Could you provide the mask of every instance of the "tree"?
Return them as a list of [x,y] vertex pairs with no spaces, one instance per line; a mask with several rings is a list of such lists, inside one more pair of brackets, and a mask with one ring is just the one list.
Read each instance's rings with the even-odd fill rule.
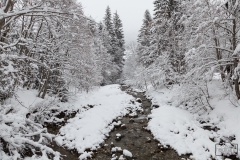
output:
[[[183,25],[179,22],[182,14],[180,2],[175,0],[154,0],[154,16],[152,20],[148,11],[145,12],[142,28],[141,28],[138,40],[139,44],[139,49],[140,60],[148,70],[149,73],[153,73],[155,75],[151,82],[153,84],[159,84],[159,85],[163,83],[167,85],[179,82],[179,78],[183,72],[184,60],[184,46],[180,45],[183,29]],[[164,76],[156,78],[157,67],[161,67],[159,69]],[[161,78],[165,76],[165,79]],[[162,82],[158,81],[161,80]]]
[[143,24],[142,25],[140,30],[139,31],[138,40],[137,38],[138,44],[138,55],[139,53],[141,63],[146,66],[150,65],[152,62],[153,61],[149,61],[149,55],[148,48],[150,45],[151,39],[151,32],[152,18],[150,13],[147,9],[144,14]]
[[110,54],[114,55],[115,52],[116,38],[114,31],[112,19],[112,16],[111,11],[109,5],[106,10],[105,16],[103,21],[104,23],[104,25],[108,34],[105,40],[107,41],[105,42],[109,44],[109,46],[107,46],[107,49]]
[[123,63],[123,58],[125,50],[124,46],[125,44],[123,31],[123,27],[122,22],[119,16],[116,11],[115,15],[114,13],[113,21],[113,25],[114,31],[116,38],[116,48],[114,56],[115,60],[114,60],[116,64],[119,68],[119,71],[118,71],[116,76],[115,79],[120,79],[122,73]]
[[182,10],[180,1],[174,0],[167,0],[159,1],[161,0],[157,0],[153,2],[155,7],[154,12],[154,17],[152,31],[153,29],[154,35],[153,33],[151,48],[155,49],[155,55],[161,55],[164,51],[165,53],[166,51],[169,56],[169,60],[172,67],[172,70],[178,74],[182,73],[182,69],[184,64],[183,60],[184,56],[184,46],[180,45],[182,35],[181,34],[183,31],[183,26],[179,21],[182,15]]
[[107,50],[107,52],[111,54],[113,58],[113,62],[117,67],[115,71],[110,73],[109,79],[111,82],[112,83],[117,83],[121,76],[123,64],[123,57],[125,49],[124,48],[124,38],[122,24],[121,19],[120,19],[118,14],[116,13],[114,14],[113,21],[112,19],[110,7],[108,6],[106,10],[106,13],[103,21],[104,23],[103,27],[101,27],[104,32],[104,44]]
[[[188,42],[187,49],[189,51],[186,56],[186,60],[188,64],[189,68],[188,75],[192,77],[194,75],[200,79],[206,79],[207,74],[210,80],[214,72],[220,72],[223,81],[231,88],[233,88],[231,80],[233,78],[234,84],[235,93],[238,99],[240,98],[239,89],[239,85],[238,83],[239,79],[238,74],[234,74],[238,65],[238,56],[233,54],[237,44],[239,40],[239,33],[238,35],[239,27],[238,23],[239,19],[237,15],[240,11],[236,8],[240,5],[234,1],[229,1],[227,7],[224,2],[218,1],[187,1],[182,4],[188,4],[186,9],[186,13],[183,17],[185,30],[185,43]],[[190,30],[192,31],[190,34],[186,32]],[[227,23],[230,21],[231,23]]]
[[[101,35],[102,31],[98,31],[95,21],[88,22],[92,19],[85,16],[82,11],[82,7],[74,1],[56,0],[51,0],[41,1],[36,0],[26,1],[18,1],[6,0],[1,3],[0,9],[3,13],[0,19],[0,122],[0,151],[3,155],[10,158],[21,159],[25,157],[21,154],[26,150],[36,157],[36,151],[41,150],[43,156],[51,155],[56,159],[60,159],[60,154],[47,147],[45,143],[47,139],[51,140],[52,135],[48,134],[46,129],[43,125],[45,121],[54,119],[51,110],[52,106],[56,107],[55,103],[66,102],[71,92],[68,88],[88,91],[94,86],[99,86],[103,81],[104,72],[111,70],[112,59],[107,52],[105,47],[103,46],[105,33]],[[35,106],[24,106],[20,103],[22,107],[29,109],[29,113],[21,119],[23,121],[15,122],[19,119],[8,119],[8,113],[15,109],[14,106],[1,105],[8,98],[15,97],[17,101],[16,89],[18,88],[34,89],[38,91],[38,97],[45,98],[47,94],[54,99],[54,105],[52,102],[48,104],[42,103]],[[35,135],[41,137],[38,142],[33,139]],[[2,152],[2,146],[7,150],[9,154]],[[59,114],[57,108],[54,114]]]

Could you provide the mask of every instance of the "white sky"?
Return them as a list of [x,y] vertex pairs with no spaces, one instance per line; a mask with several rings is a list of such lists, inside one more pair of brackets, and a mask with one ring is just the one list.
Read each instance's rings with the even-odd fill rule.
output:
[[98,22],[102,20],[105,14],[105,10],[109,4],[112,14],[117,11],[123,23],[124,32],[126,43],[133,42],[131,41],[136,41],[138,33],[139,30],[142,24],[143,16],[146,9],[148,9],[152,14],[153,12],[153,1],[155,0],[77,0],[82,3],[84,9],[85,15],[91,15],[93,19],[94,19]]

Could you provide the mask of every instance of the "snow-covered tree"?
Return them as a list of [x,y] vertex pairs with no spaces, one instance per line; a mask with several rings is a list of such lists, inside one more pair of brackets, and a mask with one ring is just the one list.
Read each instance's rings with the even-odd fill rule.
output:
[[159,1],[161,0],[158,0],[154,1],[154,14],[152,30],[152,39],[150,49],[153,55],[153,57],[156,56],[160,55],[165,52],[169,55],[169,59],[171,66],[172,70],[178,74],[182,73],[184,47],[179,44],[181,40],[182,35],[181,34],[183,30],[183,27],[179,22],[180,19],[182,14],[181,1],[173,0],[167,0]]
[[119,68],[119,70],[116,75],[115,78],[117,80],[119,80],[121,77],[123,65],[123,58],[125,50],[125,45],[123,29],[123,25],[121,20],[119,16],[116,11],[115,15],[114,13],[113,22],[113,26],[116,39],[116,49],[114,55],[114,60],[116,64]]
[[235,68],[237,68],[238,64],[238,57],[232,53],[236,48],[237,43],[239,40],[239,35],[238,31],[239,27],[238,23],[239,19],[236,15],[240,11],[237,9],[238,4],[233,1],[229,1],[227,6],[221,1],[186,1],[182,4],[185,6],[185,15],[181,18],[185,28],[183,40],[187,49],[186,60],[188,66],[187,71],[188,69],[187,79],[191,77],[198,77],[199,80],[207,79],[210,80],[214,72],[218,72],[221,73],[222,80],[231,88],[233,88],[231,80],[233,79],[234,83],[234,87],[236,95],[239,99],[239,87],[238,83],[239,79],[238,76],[233,76]]
[[[17,1],[7,0],[1,2],[0,8],[2,15],[0,19],[0,100],[0,156],[9,157],[15,157],[15,159],[21,159],[25,157],[21,154],[27,150],[33,154],[33,158],[36,157],[36,149],[40,149],[43,157],[53,156],[52,159],[60,159],[59,154],[46,145],[47,141],[52,139],[53,135],[48,134],[46,128],[43,127],[44,119],[53,113],[48,110],[53,106],[52,102],[48,104],[42,103],[34,107],[38,109],[29,109],[29,114],[25,116],[17,118],[8,116],[11,111],[18,112],[13,106],[4,104],[5,100],[11,97],[17,98],[15,91],[19,88],[34,89],[38,91],[38,97],[45,99],[47,94],[56,99],[56,103],[66,102],[71,88],[88,91],[94,86],[98,86],[103,83],[104,72],[112,71],[112,59],[104,45],[104,38],[97,29],[97,23],[84,15],[80,4],[75,3],[75,1],[55,0],[40,1],[36,0],[26,1]],[[41,137],[38,141],[34,140],[34,136]],[[7,153],[3,151],[3,146],[7,149]],[[19,102],[22,107],[26,107]]]
[[111,11],[109,5],[106,10],[105,16],[103,22],[104,24],[102,28],[102,31],[105,32],[104,35],[104,44],[107,50],[107,52],[111,54],[113,58],[113,62],[117,67],[115,71],[111,73],[109,79],[111,82],[112,83],[117,83],[121,76],[123,64],[123,57],[125,49],[124,48],[124,38],[122,22],[117,13],[115,13],[113,19],[112,16]]
[[143,24],[142,25],[140,31],[139,29],[138,42],[138,53],[140,57],[141,62],[146,66],[150,65],[152,62],[153,61],[149,61],[149,56],[148,47],[150,46],[151,38],[151,32],[152,18],[150,13],[147,9],[144,14]]

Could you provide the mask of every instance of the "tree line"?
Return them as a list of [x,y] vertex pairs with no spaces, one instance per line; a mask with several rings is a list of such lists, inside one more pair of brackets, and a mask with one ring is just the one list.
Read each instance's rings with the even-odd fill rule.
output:
[[[46,123],[57,123],[63,120],[57,118],[61,111],[60,102],[66,102],[70,100],[71,96],[77,92],[88,91],[97,86],[117,83],[120,81],[123,64],[124,44],[124,38],[122,22],[117,12],[112,16],[109,6],[103,21],[99,23],[90,17],[85,16],[81,4],[73,0],[2,0],[0,3],[0,105],[0,157],[7,159],[22,159],[27,156],[31,156],[33,158],[46,157],[50,159],[60,159],[60,154],[46,145],[48,141],[52,141],[53,136],[47,132]],[[17,91],[20,90],[36,90],[38,97],[43,99],[47,96],[52,100],[46,100],[36,104],[35,106],[25,106],[18,97]],[[14,106],[5,100],[10,98],[14,98],[20,105]],[[39,137],[38,141],[35,137]]]
[[[148,10],[144,14],[143,23],[139,31],[138,42],[132,49],[135,54],[131,54],[127,60],[124,73],[126,83],[147,89],[149,85],[153,86],[157,88],[163,85],[169,88],[174,84],[180,85],[180,94],[177,101],[185,106],[189,107],[188,102],[193,102],[205,111],[213,109],[209,102],[208,84],[213,78],[214,74],[219,73],[222,81],[222,86],[230,97],[231,102],[238,107],[238,99],[240,99],[239,84],[239,59],[240,17],[239,0],[216,1],[206,0],[154,0],[154,12],[153,17]],[[136,70],[130,70],[135,65]]]
[[123,64],[124,42],[123,28],[121,20],[116,11],[112,20],[109,6],[106,11],[106,15],[103,22],[98,23],[90,17],[84,15],[81,4],[77,3],[73,0],[68,1],[62,0],[58,0],[54,1],[50,0],[45,1],[33,0],[16,1],[10,0],[1,1],[0,36],[0,99],[2,101],[13,96],[17,88],[38,89],[38,97],[44,98],[46,94],[53,95],[63,95],[69,92],[69,87],[74,88],[79,91],[84,90],[88,91],[94,86],[110,84],[115,83],[119,81]]

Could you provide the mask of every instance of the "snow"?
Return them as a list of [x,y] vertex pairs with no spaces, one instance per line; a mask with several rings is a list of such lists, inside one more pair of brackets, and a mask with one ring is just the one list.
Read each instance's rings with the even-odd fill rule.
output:
[[122,151],[122,148],[120,147],[114,147],[111,149],[111,153],[112,152]]
[[[213,107],[215,109],[208,114],[204,114],[200,116],[196,114],[190,113],[186,110],[184,110],[179,107],[174,106],[174,100],[177,99],[175,89],[170,90],[163,88],[157,90],[151,89],[146,93],[148,97],[152,99],[153,104],[157,104],[161,107],[152,110],[152,112],[149,116],[149,118],[153,118],[149,122],[147,127],[152,133],[157,140],[164,146],[170,145],[180,155],[191,153],[192,154],[191,158],[193,158],[197,160],[210,159],[210,157],[217,159],[222,157],[215,156],[215,145],[219,143],[221,138],[227,140],[227,137],[235,137],[235,140],[232,140],[232,143],[236,144],[240,144],[240,128],[235,125],[240,123],[240,108],[232,105],[229,100],[228,97],[224,97],[224,90],[220,89],[222,84],[217,78],[209,84],[209,91],[211,98],[210,103]],[[210,130],[203,129],[204,126],[212,126],[220,129],[221,130],[216,129]],[[205,121],[206,123],[201,124],[201,121]],[[238,157],[240,157],[240,153],[238,151]],[[175,85],[174,88],[178,88]],[[159,93],[161,92],[165,94]],[[214,138],[214,142],[212,141]]]
[[97,89],[87,94],[82,94],[78,96],[78,105],[82,106],[90,104],[94,106],[94,107],[82,113],[76,114],[75,118],[70,119],[66,125],[60,129],[60,133],[55,139],[58,144],[66,147],[70,149],[76,149],[81,155],[87,149],[96,150],[99,146],[99,144],[103,143],[105,138],[108,134],[114,127],[114,123],[111,122],[118,117],[126,115],[129,111],[128,110],[129,108],[140,109],[140,104],[136,102],[133,104],[129,101],[134,100],[134,98],[119,89],[120,85],[108,85],[110,86],[105,86]]
[[116,152],[117,150],[114,146],[111,150],[111,152]]
[[[121,90],[119,85],[109,85],[111,86],[97,87],[87,93],[88,92],[82,92],[77,94],[66,103],[60,103],[59,100],[49,96],[43,99],[37,97],[38,92],[35,90],[28,90],[20,88],[18,90],[15,97],[8,99],[0,112],[0,114],[4,114],[4,116],[0,116],[0,121],[8,122],[21,122],[25,123],[26,119],[26,114],[44,106],[53,100],[57,101],[50,107],[55,107],[60,110],[79,111],[75,118],[70,119],[66,125],[60,131],[55,140],[56,140],[57,144],[62,145],[71,149],[75,148],[82,155],[78,158],[83,160],[92,156],[92,152],[85,152],[85,150],[89,148],[93,150],[98,148],[100,143],[102,143],[111,130],[116,126],[120,126],[122,121],[113,122],[114,119],[121,117],[129,113],[129,110],[140,110],[141,108],[139,103],[135,102],[135,99]],[[0,128],[0,135],[9,137],[13,129],[5,125]],[[27,160],[34,159],[48,159],[44,155],[40,157],[35,156],[26,158]],[[4,159],[12,159],[2,151],[0,151],[0,157],[4,157]],[[45,119],[45,122],[58,121],[62,121],[62,119],[52,118],[48,119]],[[29,133],[29,135],[38,133],[46,129],[40,129],[39,132],[33,133]],[[45,136],[53,137],[54,136],[45,134]],[[19,127],[22,123],[16,123]],[[134,100],[134,104],[130,102]],[[11,113],[7,113],[12,109]],[[115,148],[118,150],[121,148]]]
[[38,66],[36,64],[32,63],[30,63],[30,66],[35,69],[38,69]]
[[238,55],[240,52],[240,45],[239,43],[234,51],[233,55],[232,56]]
[[[174,100],[177,99],[176,90],[178,86],[174,86],[172,90],[161,88],[159,90],[149,89],[146,94],[149,99],[152,99],[152,103],[161,107],[154,108],[148,118],[151,118],[147,127],[158,141],[165,147],[168,145],[175,149],[179,155],[190,153],[195,160],[209,159],[211,157],[218,159],[222,157],[215,156],[215,147],[219,142],[221,138],[228,142],[228,137],[235,137],[230,143],[240,144],[240,128],[236,126],[240,121],[240,107],[234,107],[225,95],[225,91],[221,88],[222,84],[220,78],[220,74],[214,74],[214,78],[209,84],[210,104],[215,109],[207,114],[200,115],[194,114],[175,105]],[[107,86],[94,88],[90,93],[83,92],[76,94],[75,98],[70,99],[68,103],[59,103],[61,110],[79,110],[75,117],[69,120],[67,124],[61,128],[59,133],[55,139],[58,144],[71,149],[75,149],[81,154],[79,159],[84,160],[91,157],[94,152],[85,152],[86,149],[96,150],[110,132],[116,126],[124,126],[121,121],[113,122],[114,119],[121,119],[121,117],[129,113],[129,110],[137,111],[142,109],[133,97],[120,90],[120,85],[111,85]],[[37,91],[32,90],[19,89],[16,93],[17,100],[14,98],[7,100],[0,113],[0,121],[9,122],[7,121],[20,122],[25,122],[27,113],[43,103],[53,100],[53,97],[47,96],[44,100],[37,97]],[[5,137],[9,136],[12,131],[8,125],[0,129],[0,134]],[[36,156],[30,158],[28,157],[24,160],[37,159],[49,159],[44,154],[41,158]],[[132,157],[132,153],[125,149],[122,155]],[[0,150],[0,157],[4,157],[4,159],[10,159],[10,157]],[[220,129],[207,130],[203,128],[207,126],[219,128]],[[111,149],[114,152],[122,150],[119,146]],[[6,114],[10,109],[15,109],[11,112]],[[121,137],[121,134],[116,134],[117,137]],[[92,106],[87,109],[83,107]],[[205,120],[205,124],[200,122]],[[52,119],[47,120],[51,123]],[[240,157],[240,151],[237,156]],[[61,119],[56,120],[61,122]]]
[[79,159],[82,160],[87,160],[87,158],[91,158],[93,153],[94,152],[84,152],[84,153],[80,155]]
[[119,160],[125,160],[122,154],[119,158]]
[[4,66],[3,69],[4,70],[4,74],[12,73],[13,72],[17,72],[17,69],[16,71],[12,65],[14,63],[10,61],[8,65],[9,66]]
[[123,155],[127,157],[132,157],[132,153],[129,151],[125,149],[123,151]]
[[121,137],[121,134],[117,133],[119,134],[116,134],[116,137]]

